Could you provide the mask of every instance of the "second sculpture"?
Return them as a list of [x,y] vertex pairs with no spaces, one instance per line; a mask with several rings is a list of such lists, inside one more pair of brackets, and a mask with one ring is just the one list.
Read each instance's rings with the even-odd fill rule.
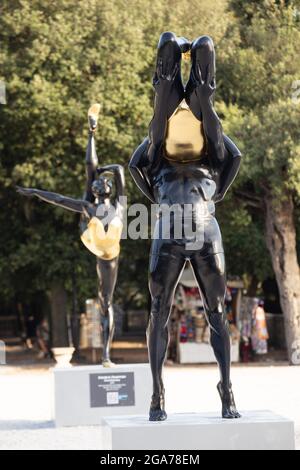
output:
[[[114,314],[112,302],[117,278],[121,237],[123,225],[124,208],[122,202],[125,186],[124,171],[122,165],[114,164],[99,167],[95,144],[95,135],[100,105],[95,103],[88,111],[89,132],[86,156],[86,186],[83,199],[76,199],[55,193],[31,188],[24,188],[18,187],[18,192],[25,196],[35,196],[44,201],[81,214],[80,229],[82,242],[96,257],[96,264],[98,279],[98,290],[103,348],[102,361],[103,366],[110,368],[113,364],[110,358],[111,346],[114,333]],[[115,190],[113,195],[112,189],[113,183],[109,175],[114,175]]]

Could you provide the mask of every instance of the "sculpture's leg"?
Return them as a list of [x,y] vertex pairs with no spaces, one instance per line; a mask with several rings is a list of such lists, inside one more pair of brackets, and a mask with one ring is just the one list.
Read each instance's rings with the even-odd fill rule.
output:
[[[184,89],[181,74],[181,50],[176,35],[171,32],[165,32],[161,34],[158,45],[156,63],[156,70],[153,81],[155,82],[161,72],[166,76],[171,75],[176,65],[178,68],[171,91],[166,97],[156,96],[154,107],[158,105],[160,109],[162,102],[167,111],[167,119],[171,116],[178,106],[184,97]],[[163,88],[156,88],[156,94],[163,93]],[[161,69],[159,70],[160,64],[161,62]]]
[[84,196],[84,199],[94,203],[94,197],[91,188],[93,181],[96,179],[97,175],[98,159],[96,150],[95,139],[94,135],[97,125],[98,116],[100,108],[100,104],[95,104],[91,106],[88,112],[89,130],[88,141],[86,151],[86,157],[85,161],[86,169],[86,184]]
[[174,291],[185,263],[184,257],[177,253],[173,254],[152,254],[150,260],[150,271],[149,286],[152,302],[147,334],[149,357],[153,380],[153,392],[149,417],[150,421],[158,421],[165,420],[167,417],[164,407],[164,389],[162,377],[162,371],[169,341],[168,322]]
[[212,254],[204,257],[198,252],[191,257],[191,262],[201,293],[211,332],[211,343],[219,366],[220,372],[221,380],[217,387],[221,397],[222,405],[222,414],[223,418],[238,418],[240,416],[236,409],[230,381],[230,361],[231,345],[228,324],[225,309],[225,302],[226,282],[224,253]]
[[196,118],[202,121],[202,115],[197,95],[195,90],[196,86],[196,82],[200,80],[198,69],[200,67],[202,79],[205,80],[208,72],[210,76],[209,79],[209,83],[215,82],[215,53],[213,41],[209,36],[201,36],[192,42],[191,55],[192,62],[190,76],[186,86],[186,100]]
[[112,260],[104,260],[97,257],[97,271],[99,282],[98,296],[99,296],[102,332],[103,352],[102,362],[104,366],[108,367],[112,364],[110,360],[110,354],[114,331],[114,313],[112,303],[115,286],[117,278],[118,266],[118,257]]
[[176,37],[172,32],[165,32],[160,37],[158,45],[155,71],[153,79],[153,85],[155,90],[154,111],[152,119],[149,126],[149,147],[147,152],[149,160],[153,163],[158,162],[161,156],[161,151],[167,129],[167,121],[174,112],[184,97],[184,90],[181,77],[181,50]]

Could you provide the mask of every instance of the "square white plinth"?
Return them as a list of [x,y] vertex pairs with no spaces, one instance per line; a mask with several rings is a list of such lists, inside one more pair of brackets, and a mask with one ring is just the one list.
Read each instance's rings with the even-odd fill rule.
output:
[[270,411],[242,412],[242,418],[235,420],[223,420],[217,413],[171,414],[165,422],[149,422],[147,416],[137,416],[109,417],[104,419],[104,444],[106,450],[214,450],[293,450],[295,445],[294,438],[294,425],[292,421],[277,415]]
[[105,369],[102,365],[90,366],[76,366],[68,368],[53,368],[55,393],[54,398],[55,402],[54,409],[56,426],[96,425],[100,425],[104,416],[147,414],[152,386],[150,369],[149,364],[127,364]]

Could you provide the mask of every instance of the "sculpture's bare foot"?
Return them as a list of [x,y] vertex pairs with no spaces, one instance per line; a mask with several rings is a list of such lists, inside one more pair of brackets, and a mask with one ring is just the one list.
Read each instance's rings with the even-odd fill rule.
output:
[[149,417],[149,421],[163,421],[167,419],[167,415],[165,411],[163,410],[155,410],[150,408]]
[[102,364],[103,367],[110,368],[115,367],[115,363],[114,363],[109,359],[103,359]]
[[96,130],[98,118],[100,110],[100,105],[99,103],[95,103],[89,108],[88,113],[88,120],[90,131],[93,132]]
[[165,411],[164,394],[160,394],[162,395],[153,395],[150,407],[149,416],[149,421],[163,421],[167,419],[167,414]]
[[225,419],[236,419],[241,417],[241,416],[238,411],[237,411],[231,386],[226,390],[221,382],[219,382],[217,386],[218,392],[219,392],[222,403],[222,417]]

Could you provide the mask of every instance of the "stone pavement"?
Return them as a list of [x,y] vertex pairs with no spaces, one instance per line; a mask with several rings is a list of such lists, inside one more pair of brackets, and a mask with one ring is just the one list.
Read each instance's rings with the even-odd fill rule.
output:
[[[0,366],[0,449],[101,449],[101,427],[92,426],[69,428],[55,428],[52,413],[53,393],[51,368],[26,366],[18,367]],[[298,367],[290,367],[286,365],[276,365],[272,366],[262,365],[257,366],[253,365],[246,366],[237,365],[232,368],[232,380],[235,392],[237,404],[240,411],[247,410],[268,409],[294,420],[296,429],[296,447],[300,450],[300,371]],[[181,412],[202,412],[219,410],[220,404],[215,386],[218,380],[218,374],[216,366],[167,366],[165,370],[165,383],[167,394],[167,409],[168,413]]]

